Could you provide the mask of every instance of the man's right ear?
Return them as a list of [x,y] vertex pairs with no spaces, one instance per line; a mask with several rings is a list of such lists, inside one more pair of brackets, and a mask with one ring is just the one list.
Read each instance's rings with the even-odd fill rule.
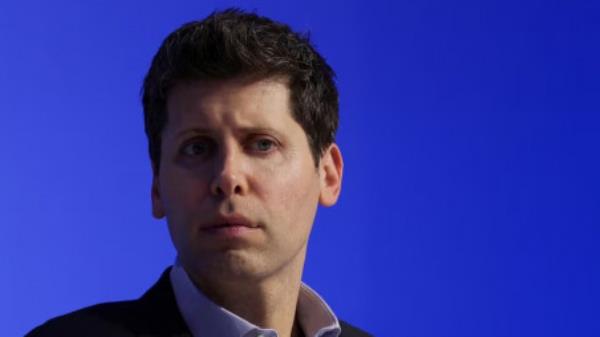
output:
[[153,177],[151,189],[152,211],[152,215],[157,219],[161,219],[165,217],[165,213],[163,208],[162,201],[160,195],[160,188],[158,178],[155,174]]

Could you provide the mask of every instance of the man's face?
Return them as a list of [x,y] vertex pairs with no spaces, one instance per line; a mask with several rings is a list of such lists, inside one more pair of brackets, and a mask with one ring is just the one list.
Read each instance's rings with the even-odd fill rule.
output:
[[249,81],[229,80],[192,82],[177,85],[169,94],[167,108],[169,121],[162,134],[160,173],[154,177],[152,192],[153,214],[159,218],[166,216],[171,236],[183,265],[196,277],[217,277],[221,279],[262,279],[283,271],[301,273],[308,238],[319,201],[327,206],[336,202],[341,182],[342,160],[336,145],[329,146],[316,167],[305,133],[300,125],[292,118],[289,89],[284,82],[275,80]]

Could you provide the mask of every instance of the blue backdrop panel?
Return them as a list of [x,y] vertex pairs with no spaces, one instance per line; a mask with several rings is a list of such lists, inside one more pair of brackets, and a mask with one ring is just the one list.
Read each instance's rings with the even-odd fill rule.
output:
[[19,336],[50,317],[98,302],[135,298],[151,285],[175,255],[164,223],[151,218],[149,197],[150,173],[139,95],[140,86],[152,56],[165,36],[184,22],[204,17],[215,9],[237,5],[291,24],[296,30],[312,32],[312,39],[337,72],[341,98],[341,124],[338,139],[347,163],[342,197],[337,206],[319,211],[309,250],[304,280],[320,291],[340,316],[380,336],[600,336],[600,267],[599,133],[600,129],[600,3],[596,1],[293,1],[40,1],[0,2],[0,187],[0,211],[3,216],[0,231],[0,324],[3,336]]

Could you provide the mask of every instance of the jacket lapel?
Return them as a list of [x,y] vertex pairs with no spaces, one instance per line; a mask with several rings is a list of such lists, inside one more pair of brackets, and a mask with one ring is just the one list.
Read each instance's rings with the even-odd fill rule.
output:
[[169,274],[171,268],[167,268],[163,273],[158,281],[138,300],[140,313],[139,317],[143,317],[144,321],[138,324],[139,329],[137,329],[136,334],[141,337],[193,337],[190,332],[178,308],[170,281]]

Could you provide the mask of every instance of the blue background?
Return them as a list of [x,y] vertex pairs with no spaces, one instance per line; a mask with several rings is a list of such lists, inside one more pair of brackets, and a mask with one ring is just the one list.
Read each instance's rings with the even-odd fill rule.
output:
[[341,98],[341,124],[338,140],[345,154],[346,168],[342,199],[335,208],[320,210],[311,241],[305,279],[324,296],[340,316],[380,336],[600,336],[600,248],[599,148],[600,142],[600,1],[363,1],[359,2],[327,1],[68,1],[1,1],[0,5],[0,215],[0,324],[3,336],[19,336],[50,317],[98,302],[138,297],[175,258],[164,222],[151,219],[149,193],[151,175],[138,92],[151,58],[165,36],[182,23],[203,17],[214,9],[237,5],[291,24],[296,30],[312,32],[312,39],[337,72]]

